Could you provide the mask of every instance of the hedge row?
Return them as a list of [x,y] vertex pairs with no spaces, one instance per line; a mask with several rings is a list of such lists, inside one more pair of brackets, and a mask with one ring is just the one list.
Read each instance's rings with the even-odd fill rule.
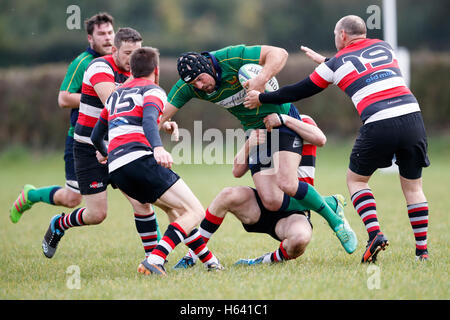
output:
[[[3,119],[0,129],[0,151],[13,143],[34,148],[54,149],[63,147],[69,121],[69,111],[60,109],[57,104],[58,91],[66,70],[67,65],[44,65],[31,68],[17,68],[3,69],[0,73],[0,113]],[[434,133],[450,128],[450,54],[435,54],[428,52],[412,53],[411,60],[411,88],[420,103],[428,133]],[[327,135],[354,136],[360,125],[360,121],[349,98],[333,86],[320,94],[295,104],[301,113],[311,114]],[[195,99],[184,107],[175,118],[182,128],[192,129],[194,120],[202,120],[203,129],[216,128],[223,130],[227,128],[239,127],[239,123],[221,108]],[[301,55],[291,55],[285,68],[277,77],[281,85],[297,82],[309,74],[314,69],[314,64]],[[175,62],[175,58],[161,59],[161,86],[168,91],[177,78]]]

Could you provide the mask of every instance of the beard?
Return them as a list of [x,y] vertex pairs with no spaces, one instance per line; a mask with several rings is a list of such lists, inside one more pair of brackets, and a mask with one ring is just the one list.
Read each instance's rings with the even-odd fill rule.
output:
[[112,44],[104,44],[102,45],[95,43],[93,45],[93,50],[100,54],[101,55],[107,55],[112,53]]

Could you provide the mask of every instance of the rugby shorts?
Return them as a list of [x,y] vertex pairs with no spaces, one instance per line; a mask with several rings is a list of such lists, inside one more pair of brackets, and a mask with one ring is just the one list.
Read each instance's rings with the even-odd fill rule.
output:
[[306,217],[312,228],[314,228],[310,220],[310,211],[298,211],[282,212],[270,211],[266,209],[263,205],[262,201],[259,196],[256,189],[252,188],[254,192],[261,213],[259,219],[256,223],[252,224],[246,224],[242,223],[243,227],[247,232],[268,234],[273,238],[278,241],[283,241],[276,235],[275,230],[276,226],[279,220],[290,216],[294,214],[302,215]]
[[131,197],[142,203],[153,203],[163,195],[180,177],[173,171],[158,164],[153,155],[148,155],[139,158],[115,170],[110,173],[111,181],[121,190]]
[[65,170],[65,174],[66,182],[65,187],[68,188],[74,192],[80,193],[76,174],[75,170],[74,157],[73,144],[74,146],[74,139],[72,136],[68,135],[66,138],[64,154]]
[[[274,129],[266,134],[266,142],[253,148],[250,152],[248,161],[250,170],[252,175],[263,170],[273,168],[273,164],[272,160],[273,154],[279,151],[287,151],[296,153],[300,155],[302,154],[303,144],[303,139],[295,132],[286,126],[282,125]],[[295,106],[291,104],[291,108],[288,114],[290,116],[300,120],[300,116]]]
[[421,112],[415,112],[409,114],[369,123],[361,127],[350,156],[350,162],[349,166],[350,170],[360,175],[367,176],[371,175],[379,168],[391,167],[395,155],[395,162],[398,166],[400,175],[405,178],[410,179],[417,179],[421,177],[423,167],[428,167],[430,164],[427,154],[427,139]]
[[80,192],[83,195],[87,195],[96,194],[106,190],[109,180],[108,166],[99,163],[96,157],[96,151],[95,147],[89,144],[74,141],[74,148],[73,146],[75,170]]

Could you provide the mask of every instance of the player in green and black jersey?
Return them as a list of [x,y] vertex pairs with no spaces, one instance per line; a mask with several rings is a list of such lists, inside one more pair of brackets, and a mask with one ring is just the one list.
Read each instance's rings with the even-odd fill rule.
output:
[[[177,67],[180,78],[169,93],[168,100],[161,121],[163,123],[173,117],[177,111],[193,98],[210,101],[224,108],[236,117],[241,123],[245,130],[265,128],[264,118],[270,114],[278,113],[281,121],[285,115],[300,119],[297,109],[291,103],[279,104],[264,104],[255,110],[247,109],[243,104],[246,90],[253,90],[264,91],[264,84],[279,72],[285,65],[288,54],[284,49],[271,46],[252,46],[238,45],[224,48],[216,51],[199,53],[193,52],[184,53],[178,58]],[[356,249],[357,243],[356,235],[347,223],[336,212],[331,209],[320,194],[310,185],[297,179],[297,169],[300,164],[303,141],[298,134],[283,124],[279,127],[279,140],[272,145],[271,131],[267,133],[267,144],[259,150],[265,150],[266,154],[252,150],[249,157],[249,165],[255,186],[262,203],[266,210],[282,212],[297,210],[306,206],[324,217],[341,242],[347,252],[352,253]],[[257,63],[264,66],[258,76],[241,85],[238,79],[238,70],[246,63]],[[262,158],[267,156],[271,159],[270,163],[263,163]]]

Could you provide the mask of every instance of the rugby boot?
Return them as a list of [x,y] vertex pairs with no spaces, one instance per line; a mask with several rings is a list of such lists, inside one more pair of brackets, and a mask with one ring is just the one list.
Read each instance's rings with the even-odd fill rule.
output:
[[425,250],[425,251],[418,255],[416,255],[415,260],[418,261],[425,261],[429,260],[429,255],[427,250]]
[[378,253],[382,250],[385,250],[386,248],[389,244],[388,240],[382,232],[380,232],[371,240],[369,239],[367,246],[362,258],[361,263],[373,263],[376,261]]
[[145,258],[139,265],[137,271],[142,274],[147,275],[154,274],[162,276],[167,276],[164,266],[160,264],[150,264]]
[[174,269],[185,269],[193,267],[196,263],[193,258],[189,255],[185,255],[187,256],[182,257],[178,262],[173,268]]
[[336,199],[338,206],[337,204],[336,214],[342,219],[343,223],[337,226],[334,230],[335,233],[347,253],[351,254],[356,250],[358,242],[355,232],[353,231],[344,214],[344,206],[346,205],[345,198],[341,195],[332,195]]
[[31,190],[37,189],[35,187],[29,184],[26,184],[15,201],[14,202],[10,210],[10,218],[13,223],[17,223],[21,217],[23,213],[31,208],[33,204],[32,202],[28,200],[28,192]]
[[207,271],[219,271],[224,270],[224,269],[223,265],[219,264],[221,263],[217,261],[218,262],[212,262],[206,265]]
[[60,240],[64,235],[64,232],[56,228],[55,223],[57,219],[64,216],[64,213],[60,215],[55,215],[51,220],[49,227],[45,235],[42,243],[42,247],[44,255],[48,258],[52,258],[53,257],[55,253]]
[[266,256],[272,254],[269,252],[257,258],[251,259],[241,259],[237,261],[234,265],[246,265],[251,266],[259,264],[262,264],[264,259]]

